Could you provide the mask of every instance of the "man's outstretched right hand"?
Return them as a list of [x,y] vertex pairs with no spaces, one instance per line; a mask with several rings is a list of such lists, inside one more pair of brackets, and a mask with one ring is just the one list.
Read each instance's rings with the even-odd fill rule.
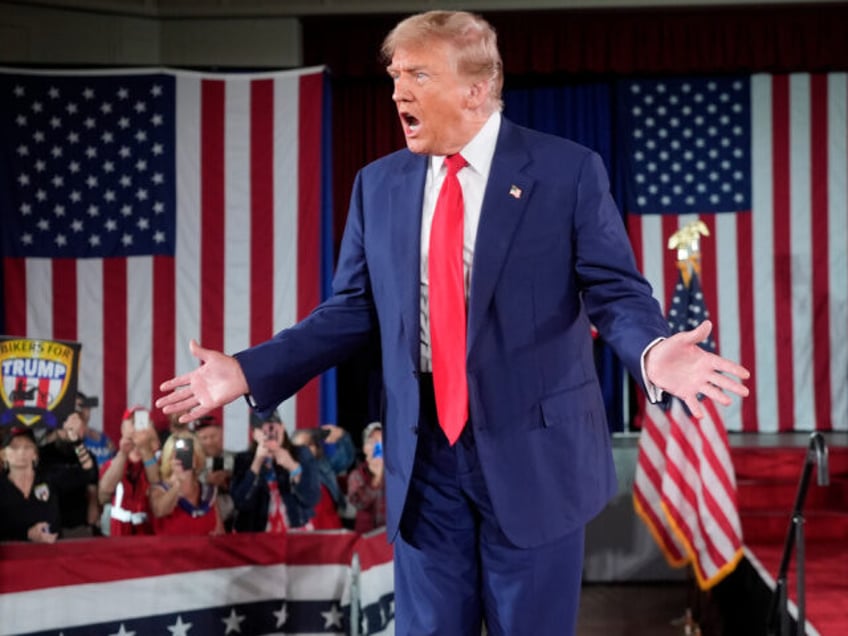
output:
[[190,353],[200,361],[200,366],[189,372],[163,382],[160,386],[160,390],[167,394],[157,400],[155,405],[166,414],[182,413],[178,420],[182,423],[188,423],[205,415],[215,409],[231,402],[249,391],[246,379],[240,365],[235,358],[214,350],[202,348],[193,338],[190,342]]

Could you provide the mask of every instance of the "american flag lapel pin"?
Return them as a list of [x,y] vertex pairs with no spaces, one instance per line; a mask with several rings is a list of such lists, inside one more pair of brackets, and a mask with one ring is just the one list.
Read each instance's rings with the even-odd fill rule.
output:
[[509,193],[509,195],[516,199],[516,200],[521,198],[522,194],[522,189],[517,186],[513,184],[510,188]]

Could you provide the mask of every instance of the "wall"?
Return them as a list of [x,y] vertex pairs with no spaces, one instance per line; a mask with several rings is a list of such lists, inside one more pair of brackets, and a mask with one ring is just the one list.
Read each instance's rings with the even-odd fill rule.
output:
[[140,16],[112,15],[38,7],[0,2],[0,64],[13,65],[79,66],[92,65],[201,67],[288,68],[302,66],[300,25],[298,19],[292,17],[196,19],[162,19]]

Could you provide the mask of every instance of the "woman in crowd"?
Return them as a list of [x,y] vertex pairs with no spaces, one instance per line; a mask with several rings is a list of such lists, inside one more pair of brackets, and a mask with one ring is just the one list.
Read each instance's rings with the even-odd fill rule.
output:
[[312,529],[310,523],[320,498],[320,478],[315,460],[308,448],[293,445],[278,415],[274,413],[266,419],[251,415],[252,440],[250,449],[236,457],[231,488],[231,492],[236,510],[234,529],[242,532],[257,531],[284,532],[290,528]]
[[163,446],[160,464],[161,481],[150,488],[150,503],[154,518],[153,522],[155,534],[174,535],[199,535],[222,534],[224,530],[216,505],[216,490],[214,486],[201,484],[197,476],[205,465],[205,455],[195,435],[188,431],[180,431],[171,435]]
[[[121,437],[116,455],[102,466],[98,490],[100,504],[112,503],[109,510],[109,536],[117,536],[154,534],[149,499],[151,485],[159,482],[159,469],[156,454],[159,449],[159,439],[155,430],[149,423],[149,417],[139,420],[133,415],[144,410],[138,407],[125,410],[121,424]],[[148,422],[136,429],[136,421]]]
[[385,526],[386,514],[383,454],[382,449],[382,427],[380,422],[371,422],[363,432],[363,450],[365,458],[351,473],[348,478],[348,500],[357,510],[353,529],[361,534]]
[[321,495],[311,522],[315,530],[339,529],[343,528],[340,514],[346,508],[346,499],[339,485],[335,471],[324,453],[322,439],[327,431],[322,428],[313,428],[309,429],[297,429],[291,437],[295,445],[308,448],[315,459],[321,486]]
[[29,426],[13,425],[7,433],[3,456],[4,469],[0,475],[0,541],[24,541],[52,543],[60,536],[62,527],[59,504],[61,495],[97,481],[97,469],[94,460],[81,443],[73,445],[78,462],[74,464],[57,465],[49,469],[38,466],[39,452],[33,430]]

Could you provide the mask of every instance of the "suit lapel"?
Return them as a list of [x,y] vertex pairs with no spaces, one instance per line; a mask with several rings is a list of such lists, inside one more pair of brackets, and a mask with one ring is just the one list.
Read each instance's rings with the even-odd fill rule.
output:
[[391,260],[403,326],[412,360],[417,365],[419,361],[420,349],[420,234],[423,192],[426,177],[427,157],[410,153],[408,159],[398,172],[390,187],[389,194],[389,204],[391,228]]
[[475,245],[468,313],[467,352],[471,352],[477,335],[485,319],[486,313],[515,232],[523,215],[535,181],[522,171],[531,158],[518,137],[516,127],[504,118],[501,128],[484,196]]

